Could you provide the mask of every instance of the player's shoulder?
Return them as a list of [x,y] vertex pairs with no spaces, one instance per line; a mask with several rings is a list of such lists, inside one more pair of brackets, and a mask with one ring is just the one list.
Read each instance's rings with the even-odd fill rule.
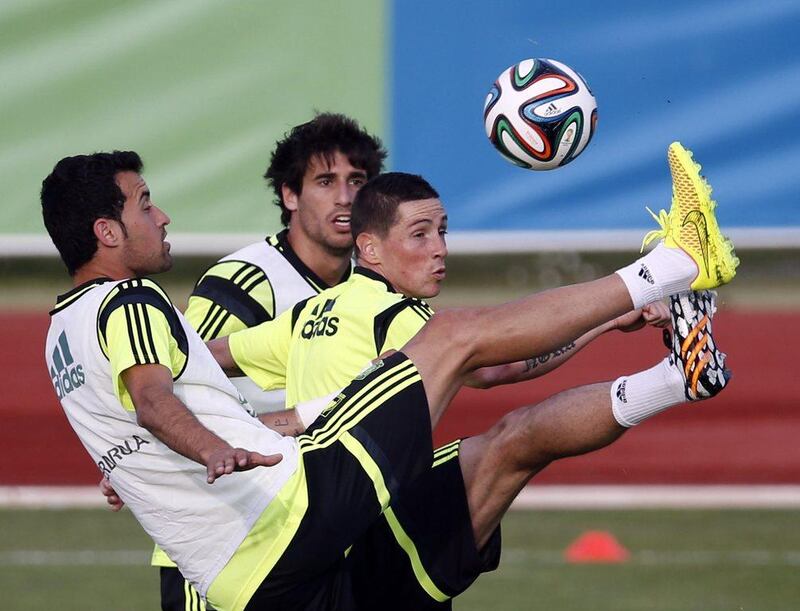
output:
[[267,283],[272,287],[271,291],[286,292],[292,292],[291,288],[297,281],[299,274],[295,268],[291,266],[279,249],[280,242],[276,236],[268,236],[263,240],[250,244],[223,257],[205,270],[196,283],[195,289],[206,280],[222,280],[245,289],[263,283]]
[[172,306],[172,301],[164,288],[156,281],[147,277],[137,277],[114,281],[105,299],[106,303],[110,300],[124,296],[129,300],[142,299],[157,299],[163,301]]
[[434,313],[433,309],[422,299],[400,296],[395,301],[386,304],[380,312],[375,316],[376,324],[380,324],[380,321],[388,326],[395,319],[400,316],[414,320],[419,320],[424,323],[432,317]]
[[[398,348],[416,334],[433,315],[433,311],[427,303],[419,299],[407,297],[402,298],[385,308],[374,317],[373,332],[377,354],[381,353],[387,348]],[[391,343],[399,341],[399,345],[387,345],[387,341],[391,339]]]
[[115,281],[103,300],[98,311],[98,322],[101,326],[113,312],[121,307],[139,305],[150,306],[161,312],[170,319],[176,316],[176,311],[172,302],[167,293],[159,283],[152,279],[143,277]]
[[247,261],[253,263],[263,260],[263,257],[271,253],[275,250],[275,245],[272,240],[273,236],[267,236],[265,239],[246,245],[231,253],[220,258],[218,263],[222,263],[226,261],[233,260]]

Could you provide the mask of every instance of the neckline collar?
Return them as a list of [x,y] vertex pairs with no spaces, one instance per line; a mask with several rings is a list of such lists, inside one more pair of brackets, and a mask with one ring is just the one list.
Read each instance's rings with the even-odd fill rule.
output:
[[[303,262],[294,250],[288,240],[288,228],[281,231],[275,235],[276,245],[278,249],[292,266],[318,293],[332,286],[323,280],[310,268]],[[352,265],[348,265],[342,277],[337,284],[344,282],[350,277],[352,269]]]
[[107,277],[98,277],[85,282],[56,297],[56,301],[55,308],[50,313],[51,315],[66,307],[75,301],[82,295],[92,288],[101,284],[112,281],[112,279]]
[[62,294],[57,296],[56,300],[56,304],[58,304],[89,287],[111,281],[113,280],[108,277],[99,277],[87,281],[77,286]]
[[360,266],[356,266],[352,273],[364,276],[370,279],[381,283],[385,285],[388,291],[393,293],[397,293],[397,292],[385,277],[373,270]]

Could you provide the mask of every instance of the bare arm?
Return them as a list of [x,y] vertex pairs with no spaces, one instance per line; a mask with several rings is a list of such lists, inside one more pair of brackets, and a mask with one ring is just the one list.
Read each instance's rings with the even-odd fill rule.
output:
[[534,356],[524,361],[478,369],[467,378],[466,386],[485,389],[495,386],[523,381],[536,378],[551,372],[566,362],[592,341],[604,333],[614,330],[629,332],[640,329],[647,324],[660,328],[669,324],[670,318],[669,310],[664,303],[656,302],[641,309],[629,312],[591,330],[575,340],[549,353]]
[[240,377],[245,374],[239,368],[234,359],[230,350],[228,337],[226,336],[206,342],[206,345],[219,365],[228,377]]
[[259,466],[271,466],[278,463],[283,457],[279,454],[267,456],[240,448],[233,448],[225,441],[204,427],[173,393],[172,376],[170,370],[161,365],[137,365],[122,372],[122,379],[136,408],[137,422],[174,451],[206,467],[208,484],[223,475],[238,471],[244,471]]
[[266,426],[284,436],[296,436],[304,432],[306,428],[300,420],[295,409],[287,409],[274,412],[269,412],[258,415],[258,419]]

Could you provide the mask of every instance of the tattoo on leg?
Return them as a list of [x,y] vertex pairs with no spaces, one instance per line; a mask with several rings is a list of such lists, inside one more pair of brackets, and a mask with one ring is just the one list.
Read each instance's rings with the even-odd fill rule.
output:
[[530,358],[525,361],[526,367],[526,371],[530,371],[537,367],[546,363],[551,359],[562,355],[576,347],[575,342],[570,342],[564,346],[555,350],[553,352],[542,355],[538,355]]

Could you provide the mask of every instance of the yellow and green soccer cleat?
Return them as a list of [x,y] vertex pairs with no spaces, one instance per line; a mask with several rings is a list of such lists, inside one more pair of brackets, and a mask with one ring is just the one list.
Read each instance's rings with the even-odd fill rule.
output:
[[672,176],[673,194],[669,214],[662,209],[657,217],[648,207],[650,213],[662,228],[649,232],[643,240],[642,249],[654,239],[663,238],[665,247],[681,249],[693,259],[698,268],[698,274],[690,286],[694,290],[711,289],[730,282],[735,275],[739,260],[734,251],[732,242],[721,233],[714,212],[717,203],[711,198],[712,188],[700,174],[701,166],[693,160],[691,151],[687,150],[678,142],[673,142],[668,149],[668,160]]

